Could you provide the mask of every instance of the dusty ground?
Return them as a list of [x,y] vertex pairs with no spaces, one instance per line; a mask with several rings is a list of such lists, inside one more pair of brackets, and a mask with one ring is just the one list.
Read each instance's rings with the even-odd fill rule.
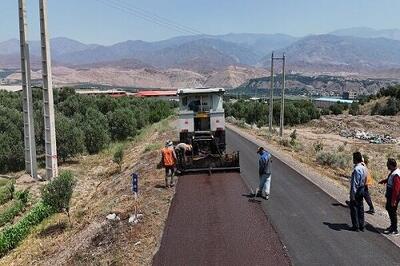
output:
[[[358,150],[369,157],[369,168],[375,181],[381,180],[387,176],[386,162],[387,158],[392,157],[400,161],[400,148],[399,144],[372,144],[367,141],[342,137],[339,134],[342,129],[355,129],[382,134],[387,134],[400,139],[400,133],[398,129],[400,125],[400,117],[366,116],[339,115],[341,116],[324,116],[318,120],[314,120],[307,124],[293,128],[287,128],[284,132],[284,138],[290,141],[290,135],[296,128],[297,135],[296,146],[283,146],[279,138],[276,133],[271,135],[265,127],[260,129],[247,127],[246,132],[265,138],[275,148],[288,154],[297,160],[310,166],[321,174],[332,178],[340,183],[344,186],[348,187],[348,179],[351,174],[352,168],[351,154]],[[342,154],[346,157],[347,165],[342,169],[322,166],[316,161],[317,153],[315,147],[318,143],[322,144],[323,151]],[[370,190],[373,200],[383,205],[384,199],[384,187],[375,183]]]
[[[0,265],[149,265],[160,241],[162,232],[174,191],[163,188],[164,179],[162,169],[155,169],[159,159],[159,149],[164,141],[174,137],[175,133],[170,124],[167,120],[152,126],[131,142],[126,143],[125,156],[121,173],[118,173],[118,166],[112,162],[114,146],[98,155],[90,156],[84,156],[75,162],[62,166],[62,170],[71,170],[79,181],[73,194],[70,223],[66,214],[58,214],[46,220],[16,249],[0,260]],[[129,215],[133,213],[135,204],[131,191],[131,180],[130,175],[133,171],[139,173],[140,179],[139,183],[140,195],[138,204],[139,212],[143,214],[143,218],[139,224],[133,225],[128,223]],[[23,177],[17,181],[17,188],[29,187],[34,195],[39,195],[39,187],[44,183],[33,183]],[[117,213],[121,221],[108,221],[105,216],[111,213]]]

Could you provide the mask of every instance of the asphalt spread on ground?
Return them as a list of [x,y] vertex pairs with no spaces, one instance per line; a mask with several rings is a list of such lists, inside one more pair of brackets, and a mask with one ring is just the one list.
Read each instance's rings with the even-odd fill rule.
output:
[[276,232],[268,221],[258,201],[249,200],[245,195],[249,191],[238,173],[221,173],[211,175],[203,174],[182,176],[179,180],[176,193],[171,206],[162,239],[160,248],[153,260],[153,265],[289,265],[290,263],[283,246],[278,237]]
[[[268,201],[263,201],[261,205],[265,212],[266,216],[278,233],[281,240],[287,247],[291,262],[296,265],[400,265],[400,249],[387,239],[371,226],[367,224],[365,232],[356,232],[350,231],[351,222],[349,210],[346,205],[338,202],[325,193],[319,188],[282,162],[273,157],[272,168],[271,196]],[[247,185],[254,188],[258,186],[258,160],[256,152],[257,146],[233,131],[227,129],[227,142],[230,150],[240,150],[241,175]]]

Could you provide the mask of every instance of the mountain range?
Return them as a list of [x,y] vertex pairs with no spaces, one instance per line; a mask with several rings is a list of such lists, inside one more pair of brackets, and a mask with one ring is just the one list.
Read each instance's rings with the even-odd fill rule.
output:
[[[226,69],[234,67],[253,69],[269,67],[271,51],[275,51],[277,55],[286,54],[288,70],[299,73],[315,74],[326,73],[364,74],[384,77],[386,73],[399,73],[400,65],[400,30],[395,29],[383,30],[378,30],[367,28],[352,28],[338,30],[325,34],[298,37],[282,34],[273,34],[233,33],[222,35],[204,35],[182,36],[155,42],[147,42],[139,40],[130,40],[112,45],[87,44],[63,37],[51,39],[52,57],[54,67],[65,67],[78,71],[84,71],[103,68],[129,70],[150,69],[167,72],[172,69],[188,70],[201,75],[213,75],[217,72],[233,74]],[[16,39],[0,42],[0,68],[19,68],[19,41]],[[34,69],[40,69],[40,42],[33,40],[30,44],[31,63]],[[236,77],[229,77],[228,80],[236,80]],[[249,73],[261,73],[258,71],[249,71]],[[225,79],[219,74],[220,79]]]

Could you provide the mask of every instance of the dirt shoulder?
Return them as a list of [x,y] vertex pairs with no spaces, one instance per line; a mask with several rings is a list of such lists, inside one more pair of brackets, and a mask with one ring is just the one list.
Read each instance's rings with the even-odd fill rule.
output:
[[[111,161],[115,148],[111,147],[100,154],[91,156],[83,156],[75,162],[61,166],[61,170],[71,170],[78,181],[72,199],[70,222],[65,214],[59,214],[51,217],[38,226],[33,232],[22,244],[0,260],[0,265],[145,265],[149,266],[161,240],[161,236],[168,213],[169,207],[174,194],[174,190],[163,189],[164,178],[162,169],[155,169],[159,159],[159,150],[166,139],[173,139],[176,135],[169,119],[153,125],[145,130],[135,139],[125,144],[125,155],[121,173],[118,172],[118,166]],[[139,199],[137,204],[139,212],[144,215],[138,224],[132,224],[128,222],[130,215],[134,213],[135,203],[131,190],[131,172],[139,173]],[[36,182],[32,183],[22,178],[17,180],[17,187],[29,187],[33,194],[38,193],[43,183]],[[117,214],[120,220],[116,221],[107,220],[106,216],[111,213]]]
[[[258,145],[263,146],[270,151],[277,158],[316,185],[326,193],[339,202],[344,203],[349,198],[348,193],[348,178],[351,173],[351,163],[344,169],[333,168],[319,165],[316,161],[316,153],[313,148],[314,141],[324,141],[331,144],[331,148],[328,146],[323,149],[328,150],[332,148],[333,153],[336,150],[339,144],[334,141],[338,137],[332,135],[333,139],[324,137],[316,133],[317,138],[302,142],[296,148],[283,146],[278,137],[267,133],[265,129],[259,129],[243,128],[231,124],[227,126]],[[387,213],[384,209],[383,205],[384,199],[384,188],[375,184],[371,189],[373,200],[375,204],[376,214],[372,216],[366,214],[366,222],[379,229],[388,227],[389,219]],[[354,146],[347,144],[344,148],[349,153],[359,145],[367,145],[362,147],[379,151],[374,146],[370,147],[369,143],[361,143]],[[398,246],[400,246],[400,239],[393,237],[387,237]],[[293,129],[289,129],[285,131],[285,138],[288,138]],[[350,141],[345,138],[341,139],[336,140],[341,142]],[[298,140],[302,138],[302,133],[299,133]],[[297,129],[297,132],[304,132],[300,129]],[[385,160],[382,155],[379,160]],[[310,130],[306,126],[303,130]]]

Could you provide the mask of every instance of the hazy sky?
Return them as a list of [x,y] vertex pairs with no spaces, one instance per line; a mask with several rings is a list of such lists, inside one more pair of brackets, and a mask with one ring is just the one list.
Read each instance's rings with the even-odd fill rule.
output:
[[[138,39],[150,41],[164,39],[179,35],[188,35],[194,31],[209,34],[221,34],[233,32],[276,33],[284,33],[299,36],[310,34],[326,33],[341,28],[364,26],[380,29],[389,28],[400,28],[400,0],[191,0],[49,0],[49,25],[51,37],[63,36],[89,43],[109,44],[129,39]],[[17,6],[18,0],[0,0],[0,41],[18,37],[18,21]],[[38,0],[27,0],[28,6],[29,39],[39,39]],[[172,21],[178,25],[172,26]],[[188,26],[192,29],[182,29]]]

